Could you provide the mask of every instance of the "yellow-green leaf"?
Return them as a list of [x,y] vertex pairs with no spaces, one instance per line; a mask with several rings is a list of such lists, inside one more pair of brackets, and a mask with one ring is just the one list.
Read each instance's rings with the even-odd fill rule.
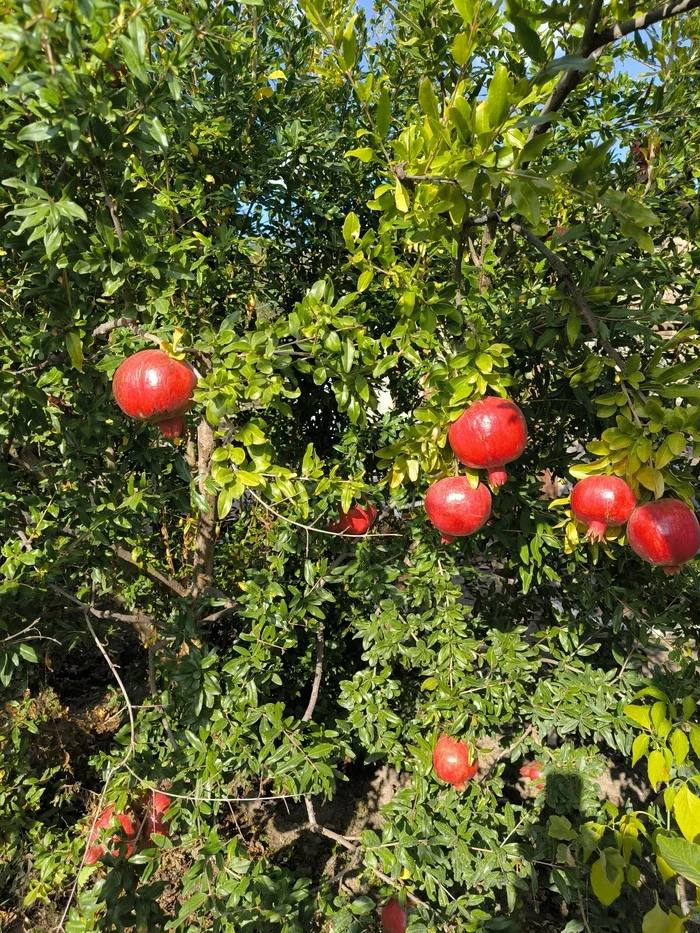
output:
[[677,765],[682,765],[685,761],[688,755],[689,749],[689,742],[687,737],[683,731],[679,729],[674,729],[670,741],[671,748],[675,761]]
[[690,842],[700,841],[700,798],[693,794],[686,784],[676,794],[673,806],[673,814],[684,837]]
[[670,777],[669,771],[666,766],[665,758],[661,751],[655,749],[649,756],[647,765],[648,769],[648,775],[650,783],[656,793],[659,783],[668,781]]
[[505,65],[499,65],[488,87],[486,99],[489,123],[493,127],[499,127],[507,115],[509,110],[508,97],[512,89],[512,83]]
[[625,707],[624,712],[627,717],[641,726],[646,729],[651,730],[651,719],[649,707],[634,704],[630,704]]
[[690,740],[690,743],[696,756],[700,759],[700,726],[691,723],[689,736]]
[[452,47],[452,55],[455,62],[459,67],[463,67],[469,59],[470,51],[470,39],[466,33],[459,33],[455,38]]
[[406,214],[410,208],[410,192],[397,178],[395,189],[395,202],[399,211]]
[[605,869],[605,865],[601,857],[593,865],[591,871],[591,883],[594,893],[603,906],[610,906],[619,896],[624,878],[624,874],[621,868],[618,868],[613,871],[613,881],[609,880]]
[[646,755],[648,751],[650,740],[650,735],[642,733],[635,738],[632,748],[632,766],[634,767],[640,759]]
[[671,869],[691,881],[696,886],[700,885],[700,845],[692,843],[680,837],[657,836],[656,841],[659,853]]
[[676,873],[668,864],[662,856],[658,855],[656,857],[656,864],[662,879],[664,883],[674,877]]

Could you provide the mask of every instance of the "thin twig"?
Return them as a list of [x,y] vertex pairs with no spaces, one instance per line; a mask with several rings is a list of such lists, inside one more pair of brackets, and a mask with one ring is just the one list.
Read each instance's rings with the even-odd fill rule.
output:
[[77,890],[80,874],[84,866],[89,846],[89,841],[93,836],[98,819],[101,814],[111,780],[115,773],[123,767],[128,769],[128,762],[135,750],[135,723],[132,705],[120,676],[104,647],[98,638],[91,624],[88,610],[85,614],[86,624],[100,652],[105,659],[119,687],[125,701],[130,723],[130,740],[129,745],[122,759],[108,771],[100,798],[84,848],[81,862],[79,867],[67,901],[55,932],[61,933]]
[[121,243],[123,236],[123,232],[115,204],[109,192],[107,187],[103,170],[101,166],[97,166],[97,170],[103,194],[104,200],[110,214],[117,239]]
[[56,584],[48,584],[49,588],[62,597],[80,608],[82,612],[87,612],[99,619],[112,620],[129,624],[133,626],[143,641],[145,641],[154,636],[158,626],[154,618],[141,613],[127,614],[106,610],[101,610],[84,602]]
[[[337,833],[318,823],[311,798],[305,794],[304,799],[307,811],[308,821],[310,830],[314,833],[322,835],[340,844],[349,851],[356,853],[361,850],[361,846],[355,845],[348,838]],[[398,889],[396,881],[377,869],[367,865],[366,866],[373,874],[386,884]],[[431,912],[430,906],[406,889],[403,889],[408,901]]]
[[323,673],[324,647],[324,628],[321,622],[316,634],[316,658],[315,673],[310,698],[305,712],[302,717],[302,722],[307,722],[311,720],[318,699]]
[[309,532],[317,533],[329,536],[341,537],[345,539],[379,537],[404,537],[404,535],[397,533],[380,533],[368,532],[362,535],[351,535],[345,532],[334,532],[301,523],[293,520],[281,514],[250,489],[246,491],[260,504],[268,511],[284,522],[303,529]]

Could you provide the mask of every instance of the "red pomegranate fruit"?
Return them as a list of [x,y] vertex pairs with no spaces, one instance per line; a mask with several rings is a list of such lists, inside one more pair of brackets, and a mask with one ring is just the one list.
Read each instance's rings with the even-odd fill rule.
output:
[[475,402],[451,425],[449,439],[452,450],[465,465],[471,468],[487,470],[489,482],[492,487],[499,487],[507,481],[505,465],[519,458],[525,449],[528,437],[525,419],[519,407],[510,400],[489,396]]
[[386,933],[405,933],[407,924],[407,913],[396,898],[391,898],[384,906],[381,914],[382,926]]
[[454,785],[457,791],[463,791],[466,786],[466,782],[472,779],[478,771],[478,758],[471,762],[471,751],[468,745],[464,742],[456,740],[449,735],[443,734],[438,739],[433,754],[433,767],[437,776],[446,782]]
[[662,499],[643,504],[635,510],[628,522],[627,535],[629,543],[633,551],[644,560],[654,565],[663,567],[665,573],[670,575],[680,571],[680,566],[693,558],[700,548],[700,525],[693,510],[682,501],[675,499]]
[[118,405],[125,414],[137,420],[158,424],[162,433],[171,438],[179,437],[183,433],[185,421],[184,416],[192,404],[197,378],[192,368],[186,362],[175,360],[160,350],[150,349],[138,352],[125,359],[118,368],[113,379],[113,394]]
[[628,484],[622,479],[615,476],[601,475],[587,477],[576,483],[571,494],[571,509],[576,519],[589,526],[585,537],[592,541],[601,541],[605,539],[606,530],[609,525],[623,525],[628,521],[636,506],[635,496]]
[[347,512],[340,511],[338,521],[333,523],[329,526],[329,530],[336,533],[355,536],[367,534],[377,517],[377,510],[369,503],[365,501],[362,505],[355,505]]
[[536,788],[539,790],[543,789],[545,785],[541,778],[543,766],[541,762],[535,761],[524,765],[520,769],[520,777],[531,783],[534,783]]
[[124,814],[114,814],[114,807],[110,806],[100,814],[89,836],[85,864],[92,865],[105,855],[105,846],[96,841],[100,836],[102,830],[118,826],[120,827],[119,832],[112,836],[111,841],[117,844],[110,851],[112,855],[117,856],[120,852],[119,842],[127,841],[125,855],[127,859],[134,853],[134,845],[129,841],[136,837],[136,829],[131,819]]
[[170,796],[162,792],[156,791],[149,797],[147,811],[142,824],[141,840],[144,845],[149,845],[153,833],[157,833],[164,836],[169,836],[169,825],[168,812],[171,802]]
[[490,516],[492,500],[491,495],[486,486],[480,483],[476,488],[472,487],[466,477],[457,476],[444,478],[431,485],[426,494],[425,501],[425,508],[429,518],[433,524],[441,533],[442,543],[451,543],[455,537],[471,535],[481,528]]

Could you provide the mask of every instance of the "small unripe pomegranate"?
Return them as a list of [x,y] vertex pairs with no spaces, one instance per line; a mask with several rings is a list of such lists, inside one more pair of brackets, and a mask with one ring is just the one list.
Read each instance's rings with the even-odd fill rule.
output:
[[179,437],[183,433],[185,421],[184,416],[191,407],[198,377],[186,362],[175,360],[160,350],[150,349],[138,352],[125,359],[118,368],[113,379],[113,391],[116,402],[124,413],[137,420],[158,424],[162,433],[171,438]]
[[466,782],[472,779],[478,771],[478,758],[470,762],[471,750],[465,742],[458,741],[446,734],[442,734],[438,739],[433,754],[433,767],[437,776],[446,782],[454,785],[457,791],[463,791],[466,786]]
[[544,782],[540,780],[543,766],[541,762],[535,761],[524,765],[520,769],[520,777],[531,783],[534,783],[536,788],[540,790],[544,788]]
[[499,487],[507,481],[505,465],[520,457],[527,443],[527,426],[520,408],[510,400],[489,396],[475,402],[451,425],[449,439],[452,450],[461,461],[470,468],[487,470],[489,482],[492,487]]
[[486,486],[480,483],[473,489],[466,477],[446,477],[430,486],[426,494],[424,505],[429,518],[441,534],[442,543],[451,543],[455,537],[471,535],[481,528],[490,516],[492,499],[489,491]]
[[[100,814],[96,821],[88,840],[88,846],[84,864],[92,865],[105,855],[105,847],[96,841],[101,834],[102,830],[120,825],[120,831],[113,836],[111,841],[117,843],[136,838],[136,829],[131,819],[124,814],[114,814],[114,807],[110,806]],[[134,853],[134,845],[128,841],[125,854],[127,859]],[[119,844],[109,851],[116,857],[119,853]]]
[[586,538],[592,541],[602,541],[605,537],[607,525],[623,525],[628,521],[636,506],[635,496],[628,484],[620,477],[603,475],[587,477],[576,483],[571,494],[571,508],[575,518],[588,526]]
[[405,933],[407,922],[407,913],[396,898],[391,898],[382,909],[381,917],[383,929],[388,933]]
[[377,516],[377,510],[369,503],[365,501],[362,505],[355,505],[347,512],[340,511],[338,521],[333,523],[329,526],[329,530],[338,533],[355,536],[366,534],[373,524]]
[[644,560],[654,565],[663,567],[665,573],[672,574],[679,572],[680,566],[693,558],[700,548],[700,526],[694,512],[682,501],[675,499],[663,499],[643,504],[636,509],[629,520],[627,534],[629,543],[634,552]]

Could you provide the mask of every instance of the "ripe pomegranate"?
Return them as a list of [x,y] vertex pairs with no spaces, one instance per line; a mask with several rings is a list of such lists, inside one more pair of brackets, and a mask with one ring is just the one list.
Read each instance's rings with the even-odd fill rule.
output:
[[407,922],[407,913],[396,898],[391,898],[385,905],[382,910],[381,917],[383,929],[388,933],[405,933]]
[[487,470],[491,487],[499,487],[507,481],[505,465],[521,456],[527,443],[527,426],[520,408],[510,400],[489,396],[475,402],[452,424],[449,434],[450,446],[458,458],[468,467]]
[[442,734],[438,739],[433,754],[433,767],[438,777],[443,780],[454,785],[457,791],[463,791],[466,786],[466,782],[474,777],[478,770],[478,758],[472,763],[470,762],[471,750],[465,742],[458,741],[446,734]]
[[[96,841],[101,834],[101,830],[113,827],[116,823],[120,824],[121,830],[112,837],[111,842],[117,843],[114,848],[110,850],[112,855],[117,856],[120,850],[118,843],[136,838],[136,829],[131,819],[124,814],[114,814],[114,807],[110,806],[100,814],[96,821],[88,840],[88,846],[84,864],[92,865],[105,855],[105,847]],[[124,857],[128,858],[134,853],[134,845],[128,841]]]
[[160,350],[151,349],[137,352],[123,361],[115,373],[113,380],[113,391],[116,402],[124,413],[135,419],[157,424],[164,435],[171,438],[179,437],[183,433],[185,421],[184,416],[191,406],[197,378],[192,368],[186,363],[172,358]]
[[472,487],[466,477],[457,476],[444,478],[431,485],[425,497],[425,509],[431,521],[440,532],[443,543],[451,543],[455,537],[470,535],[480,529],[490,516],[492,499],[489,491],[486,486],[480,483],[476,488]]
[[149,845],[153,833],[157,833],[164,836],[169,836],[169,821],[167,813],[171,803],[170,797],[163,792],[155,791],[149,799],[149,805],[142,826],[141,840],[144,845]]
[[333,523],[329,526],[329,530],[338,533],[355,536],[366,534],[373,524],[377,516],[377,510],[369,503],[366,500],[363,505],[355,505],[347,512],[340,511],[338,521]]
[[539,790],[543,789],[545,785],[543,781],[540,781],[543,766],[541,762],[535,761],[524,765],[520,769],[520,777],[531,783],[535,783],[535,787]]
[[629,520],[627,533],[630,546],[637,555],[651,564],[663,567],[665,573],[672,574],[679,572],[680,566],[693,558],[700,548],[700,526],[694,512],[684,502],[674,499],[663,499],[657,501],[647,502],[636,509]]
[[576,483],[571,494],[571,508],[575,518],[589,526],[585,537],[592,541],[602,541],[605,537],[607,525],[623,525],[628,521],[636,506],[635,496],[628,484],[621,477],[602,475],[587,477]]

